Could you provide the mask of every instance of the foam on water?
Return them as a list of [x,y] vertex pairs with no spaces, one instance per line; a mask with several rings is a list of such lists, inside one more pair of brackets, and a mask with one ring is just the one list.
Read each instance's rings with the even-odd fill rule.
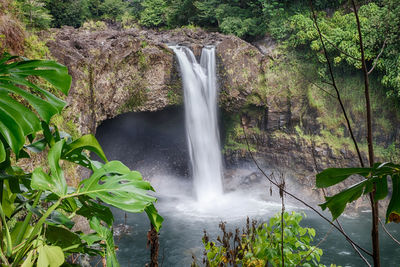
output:
[[[242,219],[247,217],[260,216],[271,216],[282,209],[279,201],[274,200],[279,193],[275,192],[273,198],[265,200],[266,193],[263,187],[259,188],[251,187],[251,190],[243,190],[239,189],[233,192],[226,193],[217,198],[203,200],[202,202],[197,201],[193,196],[191,192],[192,182],[181,178],[165,175],[153,177],[152,184],[157,193],[156,196],[159,200],[156,206],[160,213],[164,214],[172,214],[179,217],[197,221],[212,220],[216,221],[225,220],[229,221]],[[286,202],[286,210],[295,210],[299,208]]]

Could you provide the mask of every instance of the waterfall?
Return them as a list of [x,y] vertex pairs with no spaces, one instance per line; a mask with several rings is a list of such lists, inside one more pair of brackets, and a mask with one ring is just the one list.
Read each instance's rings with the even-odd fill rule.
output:
[[219,132],[217,118],[217,98],[218,94],[217,90],[216,77],[215,47],[203,47],[200,63],[198,63],[193,53],[189,48],[181,46],[171,46],[177,56],[183,81],[186,131],[192,170],[194,187],[194,191],[199,202],[205,202],[219,197],[223,194],[222,179],[222,161],[220,151]]

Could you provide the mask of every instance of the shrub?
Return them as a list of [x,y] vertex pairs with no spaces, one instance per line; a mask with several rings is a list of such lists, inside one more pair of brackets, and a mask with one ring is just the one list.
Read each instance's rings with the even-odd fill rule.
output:
[[[220,228],[223,233],[222,239],[219,235],[216,242],[210,241],[206,231],[203,238],[203,242],[205,249],[203,262],[208,266],[237,266],[238,264],[242,266],[266,266],[270,264],[273,266],[281,266],[282,262],[281,243],[282,226],[281,214],[279,213],[270,219],[268,223],[258,224],[253,219],[252,223],[247,219],[246,228],[241,232],[237,228],[234,233],[226,231],[225,223],[220,223]],[[283,235],[283,250],[285,266],[325,266],[319,263],[323,252],[321,249],[311,244],[316,234],[314,228],[304,228],[299,225],[303,217],[300,213],[293,212],[291,213],[285,212],[283,215],[283,224],[284,228]],[[196,262],[192,265],[196,266]]]

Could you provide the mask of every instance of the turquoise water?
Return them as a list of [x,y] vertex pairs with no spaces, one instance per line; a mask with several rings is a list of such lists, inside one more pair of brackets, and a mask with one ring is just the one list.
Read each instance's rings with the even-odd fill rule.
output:
[[[210,237],[215,239],[220,232],[218,226],[220,219],[189,216],[185,216],[179,212],[163,208],[161,203],[160,213],[166,218],[160,233],[160,262],[164,266],[190,266],[193,254],[201,262],[203,252],[201,239],[203,235],[203,230],[206,229]],[[149,225],[147,217],[141,214],[128,214],[126,223],[132,227],[132,232],[116,239],[119,246],[118,257],[122,266],[144,266],[149,260],[149,251],[146,247],[146,235]],[[329,266],[332,263],[343,266],[365,266],[342,235],[334,229],[320,246],[324,252],[320,262]],[[370,228],[371,222],[369,213],[362,213],[356,217],[344,217],[339,219],[348,235],[366,249],[370,250]],[[386,234],[381,231],[381,248],[382,266],[400,266],[400,247],[393,242]],[[306,218],[301,222],[304,227],[312,227],[316,229],[317,235],[314,244],[318,243],[330,229],[330,225],[309,211],[289,206],[286,210],[297,210],[306,214]],[[265,221],[280,209],[278,205],[274,206],[266,204],[268,211],[263,215],[250,216],[260,221]],[[226,220],[228,229],[233,230],[237,227],[241,228],[245,225],[246,217]],[[399,225],[389,224],[388,228],[394,236],[400,239]],[[117,218],[116,224],[123,223],[124,213],[120,211],[113,211]]]

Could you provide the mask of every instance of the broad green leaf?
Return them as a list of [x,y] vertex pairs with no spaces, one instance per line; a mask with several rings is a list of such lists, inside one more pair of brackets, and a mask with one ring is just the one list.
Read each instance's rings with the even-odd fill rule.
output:
[[392,186],[393,190],[390,202],[389,203],[386,214],[386,223],[393,222],[391,221],[398,223],[400,222],[400,174],[395,174],[397,175],[392,175]]
[[[12,243],[13,241],[13,247],[14,247],[19,244],[16,243],[17,239],[18,236],[23,229],[23,225],[24,226],[22,221],[20,221],[16,223],[11,233]],[[32,226],[28,224],[26,228],[24,234],[23,232],[22,238],[27,238],[32,230],[33,228]]]
[[325,188],[336,184],[348,178],[349,176],[357,174],[366,177],[370,174],[371,170],[370,168],[328,168],[321,172],[316,175],[316,186],[319,188]]
[[82,188],[81,187],[78,193],[89,196],[94,199],[98,198],[106,203],[130,212],[143,212],[146,207],[156,200],[154,197],[147,195],[148,191],[153,189],[149,183],[143,180],[139,172],[134,171],[130,171],[130,169],[118,161],[111,161],[103,166],[103,167],[95,171],[90,178],[86,179],[81,182]]
[[59,208],[64,210],[65,211],[69,213],[71,213],[75,212],[78,208],[77,200],[74,198],[68,198],[64,199],[59,207]]
[[400,173],[400,165],[395,164],[390,162],[386,162],[384,163],[378,163],[374,164],[373,172],[373,176],[382,177],[382,176],[386,176],[398,173]]
[[53,226],[49,225],[47,228],[45,233],[47,241],[56,246],[58,246],[64,249],[74,246],[78,245],[78,246],[82,244],[80,237],[76,234],[66,229],[61,227]]
[[50,150],[48,154],[48,160],[51,172],[53,179],[55,178],[59,191],[60,192],[64,195],[67,193],[67,186],[66,181],[64,177],[63,171],[60,166],[59,163],[61,156],[64,144],[65,144],[65,140],[60,140],[62,141],[57,142]]
[[53,134],[52,133],[50,128],[48,124],[44,120],[43,122],[42,120],[41,125],[43,132],[44,137],[47,143],[51,147],[55,145],[56,140]]
[[63,92],[66,96],[67,95],[71,85],[71,76],[68,75],[68,69],[64,66],[54,61],[38,60],[28,60],[24,61],[20,61],[15,64],[10,64],[10,66],[7,70],[11,73],[20,76],[38,76],[43,78],[52,84],[56,88]]
[[4,228],[4,233],[2,229],[2,236],[5,242],[5,248],[3,248],[6,256],[9,257],[11,256],[12,250],[12,241],[9,229],[5,215],[2,208],[2,206],[0,203],[0,212],[1,222]]
[[43,151],[46,147],[47,143],[45,139],[46,138],[43,138],[29,145],[26,145],[25,148],[33,152],[38,153]]
[[27,108],[10,97],[5,93],[0,93],[0,107],[11,116],[15,117],[23,129],[24,131],[24,135],[28,135],[36,132],[40,130],[40,122],[36,115],[31,111]]
[[63,225],[64,226],[69,229],[72,229],[75,223],[65,215],[57,211],[53,211],[49,217],[47,218],[46,222],[48,225],[59,226]]
[[91,134],[88,134],[83,136],[69,144],[67,144],[65,149],[63,152],[63,158],[74,162],[80,155],[83,149],[85,149],[93,152],[97,154],[103,161],[107,162],[107,159],[103,151],[96,138]]
[[103,238],[96,233],[92,233],[94,234],[90,234],[81,236],[81,239],[87,242],[88,245],[91,246],[95,243],[103,240]]
[[[7,144],[17,156],[24,156],[20,151],[25,142],[25,136],[33,136],[40,130],[39,117],[43,120],[48,123],[53,115],[60,112],[66,103],[48,91],[41,88],[37,85],[28,80],[28,76],[34,76],[41,77],[49,82],[55,89],[67,94],[71,84],[71,78],[66,67],[54,61],[33,60],[15,61],[9,64],[9,61],[18,58],[3,54],[0,60],[0,133],[4,138],[0,147],[0,164],[4,159],[4,153],[2,153]],[[14,96],[25,100],[29,105],[25,105],[15,100]]]
[[27,80],[17,77],[13,76],[13,77],[6,79],[8,78],[2,78],[3,81],[9,81],[14,83],[20,85],[26,86],[31,88],[45,97],[47,101],[48,102],[58,110],[58,112],[62,112],[60,111],[65,107],[66,103],[66,102],[56,97],[56,96],[49,92],[43,89]]
[[44,246],[39,246],[38,251],[38,256],[37,267],[57,267],[61,266],[64,262],[64,254],[61,248],[57,246],[52,246],[42,245]]
[[45,173],[41,167],[37,167],[32,173],[32,180],[31,185],[32,189],[54,191],[56,190],[56,186],[54,185],[51,177]]
[[107,163],[100,168],[94,171],[91,177],[82,181],[78,193],[82,195],[86,195],[94,199],[98,198],[104,202],[126,211],[136,213],[146,211],[151,221],[156,228],[159,229],[161,225],[162,219],[157,213],[152,203],[156,201],[156,198],[148,195],[148,191],[155,191],[148,182],[142,180],[140,173],[135,171],[130,171],[130,169],[118,161],[112,161]]
[[1,202],[4,213],[9,219],[13,213],[14,212],[16,207],[14,202],[17,197],[17,195],[12,192],[11,187],[9,181],[14,180],[16,179],[10,179],[5,181],[4,182],[3,187],[2,198],[2,202]]
[[379,178],[374,179],[376,188],[374,201],[377,201],[385,198],[388,194],[388,186],[387,175],[384,176]]
[[65,196],[67,193],[67,186],[66,181],[64,177],[63,172],[59,164],[61,153],[65,140],[61,140],[54,145],[50,150],[48,154],[48,160],[51,172],[51,176],[45,173],[41,167],[35,169],[32,174],[32,178],[31,187],[34,189],[51,191],[61,197]]
[[0,163],[4,162],[6,158],[6,152],[4,146],[2,142],[0,142]]
[[347,204],[357,199],[362,195],[364,188],[369,181],[368,180],[364,180],[364,181],[358,183],[350,187],[335,195],[330,197],[326,197],[326,202],[320,205],[323,210],[327,208],[329,209],[332,215],[334,221],[335,220],[343,213],[343,212]]
[[0,77],[0,89],[2,88],[8,91],[9,92],[14,93],[22,97],[32,105],[42,119],[48,123],[53,115],[57,114],[58,112],[57,108],[52,105],[45,100],[22,89],[14,85],[6,83],[3,83],[4,81],[5,80]]
[[156,209],[152,203],[151,205],[145,208],[146,213],[153,226],[154,226],[157,232],[159,231],[162,225],[163,220],[164,220],[158,213]]
[[103,227],[98,219],[99,218],[93,217],[89,222],[91,229],[92,229],[97,232],[96,233],[104,242],[106,246],[106,259],[107,267],[118,267],[120,266],[117,260],[115,251],[115,247],[113,238],[113,234],[111,228]]
[[32,249],[28,254],[25,260],[21,266],[22,267],[32,267],[34,263],[34,261],[33,256],[34,252]]
[[110,209],[106,206],[99,204],[87,197],[83,196],[82,196],[78,198],[82,204],[82,206],[76,213],[89,219],[96,217],[100,219],[105,222],[108,226],[112,226],[114,219],[113,215]]
[[0,132],[11,148],[17,155],[23,146],[25,142],[25,137],[22,129],[16,120],[0,109]]

